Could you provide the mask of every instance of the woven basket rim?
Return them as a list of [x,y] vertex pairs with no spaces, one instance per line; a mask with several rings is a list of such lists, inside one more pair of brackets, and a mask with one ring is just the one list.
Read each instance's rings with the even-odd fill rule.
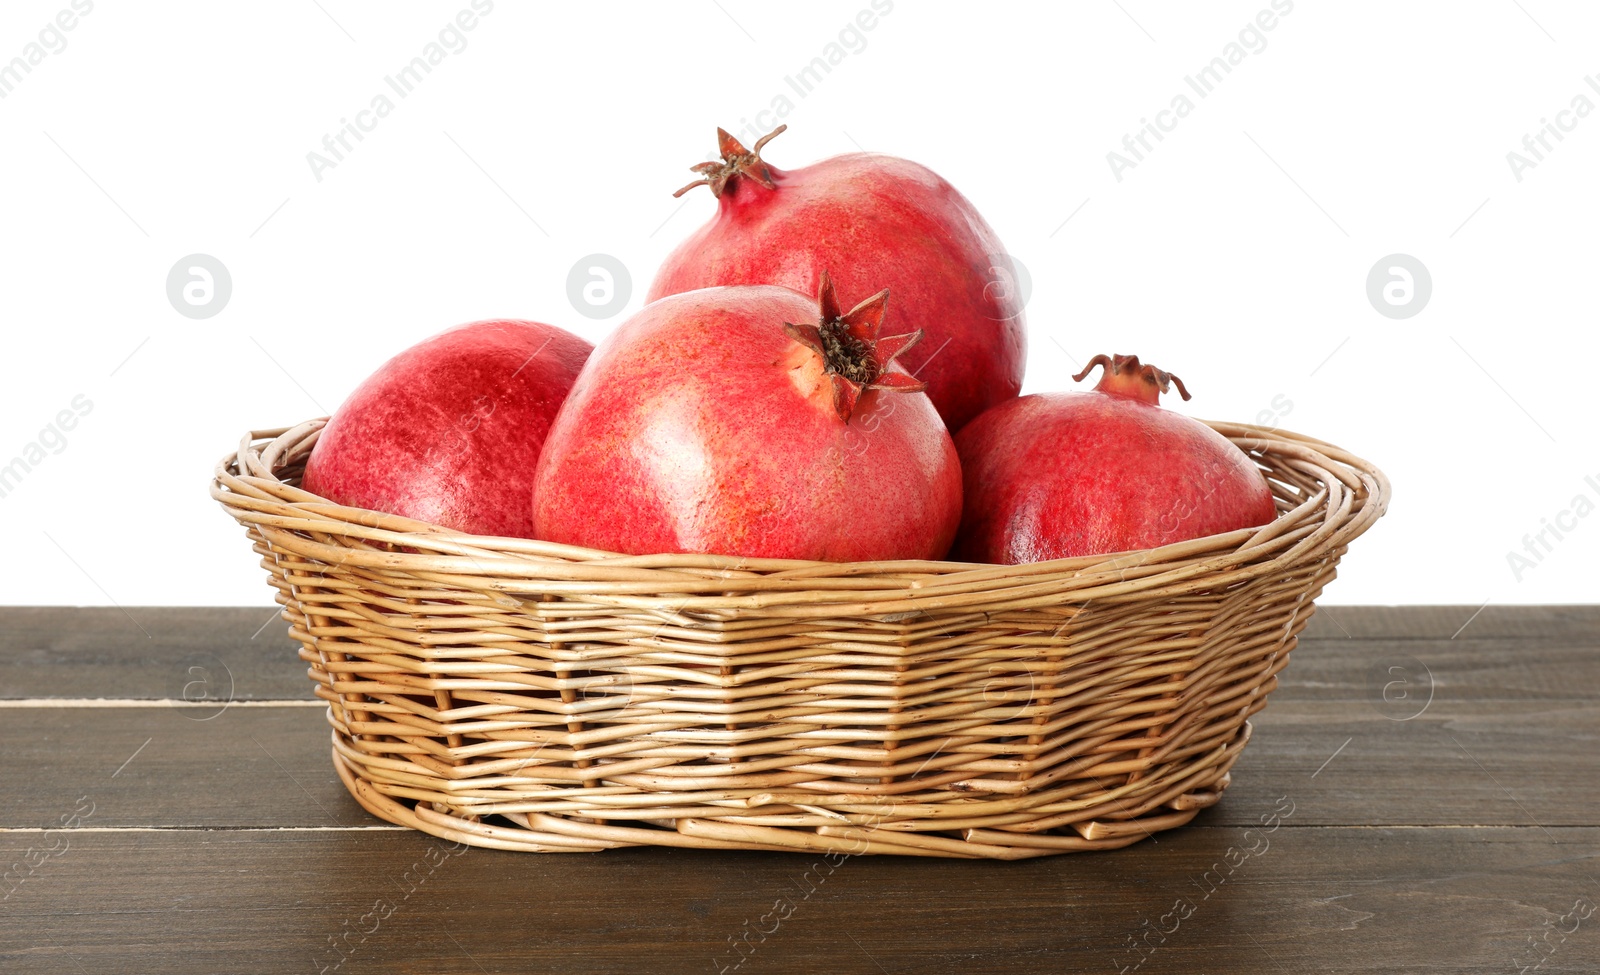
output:
[[1183,593],[1187,580],[1244,581],[1345,547],[1385,513],[1392,488],[1378,467],[1331,443],[1283,429],[1220,421],[1202,421],[1245,451],[1274,481],[1296,471],[1302,480],[1299,499],[1275,485],[1280,511],[1268,524],[1143,550],[1007,565],[935,560],[836,562],[670,553],[631,555],[531,539],[470,534],[393,514],[337,504],[306,491],[279,474],[307,455],[328,418],[322,417],[288,427],[251,431],[215,467],[210,494],[238,519],[274,533],[276,542],[306,558],[390,572],[417,574],[503,593],[508,597],[533,593],[583,593],[631,606],[630,595],[682,592],[672,603],[678,611],[752,609],[771,615],[886,615],[959,605],[964,598],[988,610],[1040,603],[1069,579],[1075,600]]

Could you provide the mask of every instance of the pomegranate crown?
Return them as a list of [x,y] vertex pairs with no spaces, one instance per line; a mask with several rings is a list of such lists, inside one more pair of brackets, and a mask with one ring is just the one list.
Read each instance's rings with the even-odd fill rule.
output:
[[1104,372],[1096,387],[1097,391],[1136,399],[1153,405],[1158,403],[1160,394],[1169,392],[1169,384],[1176,385],[1184,401],[1191,398],[1180,378],[1150,364],[1141,364],[1137,355],[1113,355],[1097,354],[1073,379],[1081,382],[1096,365],[1102,366]]
[[682,187],[673,194],[675,198],[700,185],[708,185],[714,196],[720,198],[733,177],[741,175],[750,177],[769,189],[776,189],[769,168],[760,158],[761,149],[772,139],[786,130],[786,124],[780,124],[777,128],[762,136],[749,151],[727,131],[719,127],[717,131],[722,162],[703,162],[691,167],[692,171],[702,174],[701,178]]
[[825,270],[821,275],[818,298],[820,318],[818,323],[783,323],[787,334],[822,357],[833,391],[833,404],[841,419],[848,423],[864,391],[877,389],[917,393],[926,389],[927,384],[903,372],[890,372],[890,363],[922,339],[923,331],[880,337],[889,295],[888,288],[863,301],[846,313],[841,314],[831,276]]

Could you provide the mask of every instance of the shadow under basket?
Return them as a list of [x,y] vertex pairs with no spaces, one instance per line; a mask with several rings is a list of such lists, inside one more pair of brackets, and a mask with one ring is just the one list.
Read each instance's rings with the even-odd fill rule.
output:
[[324,419],[287,429],[251,432],[217,468],[211,494],[249,531],[332,724],[333,765],[357,801],[379,818],[473,846],[552,852],[643,845],[1011,859],[1119,847],[1185,823],[1219,799],[1251,728],[1346,546],[1383,514],[1391,488],[1381,471],[1335,446],[1293,433],[1240,424],[1210,423],[1262,466],[1280,512],[1272,524],[1138,552],[1011,566],[932,562],[829,563],[668,554],[631,557],[525,539],[472,536],[401,517],[333,504],[296,487]]

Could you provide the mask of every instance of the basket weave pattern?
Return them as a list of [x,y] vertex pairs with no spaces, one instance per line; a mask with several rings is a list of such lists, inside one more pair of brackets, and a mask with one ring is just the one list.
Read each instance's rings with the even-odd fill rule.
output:
[[356,799],[379,818],[473,845],[532,851],[578,851],[637,845],[1015,858],[1121,846],[1187,821],[1219,798],[1259,711],[1347,545],[1384,512],[1390,485],[1379,470],[1334,446],[1295,434],[1238,424],[1211,423],[1263,466],[1278,502],[1273,524],[1141,552],[1006,567],[940,562],[822,563],[684,555],[623,556],[531,540],[471,536],[391,515],[335,505],[295,487],[324,420],[252,434],[218,466],[211,494],[249,531],[332,724],[334,765]]

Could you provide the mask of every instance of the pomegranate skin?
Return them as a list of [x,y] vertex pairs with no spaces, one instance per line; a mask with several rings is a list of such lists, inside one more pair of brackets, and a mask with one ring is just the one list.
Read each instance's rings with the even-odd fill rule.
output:
[[924,340],[902,360],[907,371],[928,384],[927,393],[952,433],[988,407],[1019,394],[1026,364],[1025,318],[1012,267],[992,268],[996,260],[1008,263],[1002,243],[972,204],[944,179],[918,163],[882,154],[856,153],[837,156],[788,172],[763,162],[774,188],[740,172],[721,187],[716,215],[679,245],[662,264],[650,288],[649,299],[716,285],[774,284],[815,295],[822,271],[831,273],[842,294],[864,294],[886,286],[893,296],[897,330],[924,330]]
[[651,302],[604,339],[580,375],[551,430],[535,481],[535,528],[547,540],[622,553],[709,553],[748,557],[849,561],[939,558],[947,551],[960,519],[961,479],[953,442],[925,393],[870,389],[862,393],[848,422],[840,418],[821,356],[785,334],[784,323],[817,322],[818,302],[779,286],[745,286],[699,290]]
[[1123,397],[1097,392],[1034,393],[994,407],[963,429],[955,440],[963,468],[966,508],[952,558],[963,561],[1015,564],[1149,548],[1266,523],[1277,515],[1271,493],[1259,468],[1233,444],[1193,418]]
[[485,320],[450,328],[396,355],[360,384],[327,422],[307,461],[302,488],[337,503],[397,514],[473,534],[532,537],[531,492],[538,456],[558,409],[592,349],[591,343],[559,328],[528,320]]

